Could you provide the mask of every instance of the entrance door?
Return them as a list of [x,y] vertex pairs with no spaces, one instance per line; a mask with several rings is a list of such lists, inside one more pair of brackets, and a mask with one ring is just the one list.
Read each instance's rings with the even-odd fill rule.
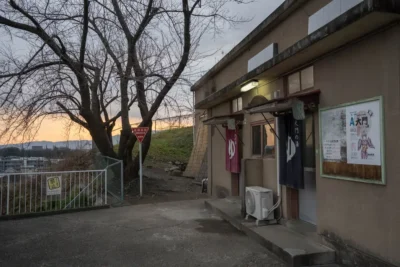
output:
[[314,119],[313,114],[307,114],[305,121],[305,132],[304,136],[305,140],[304,159],[304,189],[299,189],[299,218],[304,221],[314,224],[316,224],[316,182],[315,159],[315,150]]

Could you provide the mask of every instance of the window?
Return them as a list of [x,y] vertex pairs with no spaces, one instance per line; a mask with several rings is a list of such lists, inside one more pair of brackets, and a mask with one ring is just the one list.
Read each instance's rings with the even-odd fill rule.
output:
[[262,150],[261,137],[261,125],[257,125],[252,127],[252,143],[253,155],[261,155]]
[[313,66],[312,66],[292,74],[288,76],[288,93],[291,94],[295,93],[302,90],[308,89],[314,87],[314,86]]
[[301,73],[297,72],[293,74],[291,74],[288,78],[288,84],[289,94],[292,94],[297,92],[301,90],[300,83],[300,74]]
[[275,127],[273,122],[270,122],[270,124],[252,126],[252,154],[255,155],[263,156],[268,157],[275,157],[275,136],[274,131]]
[[301,90],[309,89],[310,88],[314,87],[314,79],[313,72],[313,68],[311,65],[311,67],[304,69],[300,72],[301,74]]
[[242,97],[238,97],[240,98],[237,98],[233,100],[232,101],[232,112],[234,113],[242,110],[243,108]]

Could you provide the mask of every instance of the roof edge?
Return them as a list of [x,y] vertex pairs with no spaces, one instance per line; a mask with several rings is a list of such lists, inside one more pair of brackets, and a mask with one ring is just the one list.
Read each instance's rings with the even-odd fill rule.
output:
[[364,0],[364,2],[359,4],[329,23],[299,41],[264,63],[255,69],[242,76],[211,95],[195,104],[195,109],[204,109],[204,105],[212,99],[210,98],[216,98],[221,96],[238,86],[271,68],[302,51],[312,45],[320,41],[331,34],[346,27],[347,26],[368,14],[375,12],[391,13],[400,14],[400,1],[396,0]]
[[195,91],[205,83],[209,78],[217,73],[225,67],[232,61],[245,51],[252,43],[263,36],[266,32],[270,31],[277,26],[280,22],[284,20],[291,14],[300,6],[308,0],[286,0],[276,9],[264,20],[253,30],[233,48],[220,60],[204,75],[191,87],[190,91]]

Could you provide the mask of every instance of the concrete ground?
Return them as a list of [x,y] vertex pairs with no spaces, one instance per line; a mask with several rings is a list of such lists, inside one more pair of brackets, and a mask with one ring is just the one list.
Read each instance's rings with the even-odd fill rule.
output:
[[204,199],[208,197],[208,194],[201,194],[201,186],[193,183],[194,179],[190,178],[173,176],[166,173],[163,169],[155,168],[150,169],[144,168],[143,187],[143,196],[139,198],[139,179],[132,181],[127,187],[124,199],[126,205],[151,204],[162,202],[176,201],[187,200]]
[[37,218],[12,221],[0,221],[0,266],[186,266],[248,266],[281,267],[285,266],[281,261],[261,246],[250,239],[226,222],[211,214],[204,207],[204,200],[183,201],[141,205]]

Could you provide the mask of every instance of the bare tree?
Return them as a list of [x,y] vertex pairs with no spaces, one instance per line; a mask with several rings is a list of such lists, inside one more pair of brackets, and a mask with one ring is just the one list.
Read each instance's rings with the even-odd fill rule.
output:
[[[6,37],[22,44],[24,51],[18,54],[4,42],[0,52],[0,116],[6,126],[2,128],[0,137],[21,135],[34,132],[46,116],[67,116],[72,121],[88,131],[97,147],[103,155],[123,159],[125,176],[126,181],[138,175],[138,158],[131,155],[137,139],[131,132],[130,109],[134,107],[139,108],[141,119],[140,126],[152,127],[152,119],[162,104],[173,101],[168,96],[173,87],[178,88],[185,85],[190,79],[190,74],[184,69],[203,56],[197,52],[201,38],[208,32],[220,33],[225,24],[233,25],[245,20],[229,14],[229,4],[242,4],[250,1],[240,0],[17,0],[9,0],[0,2],[0,32]],[[118,151],[114,150],[111,134],[117,120],[121,121],[122,127]],[[143,160],[146,156],[151,142],[151,131],[146,137],[143,144]]]

